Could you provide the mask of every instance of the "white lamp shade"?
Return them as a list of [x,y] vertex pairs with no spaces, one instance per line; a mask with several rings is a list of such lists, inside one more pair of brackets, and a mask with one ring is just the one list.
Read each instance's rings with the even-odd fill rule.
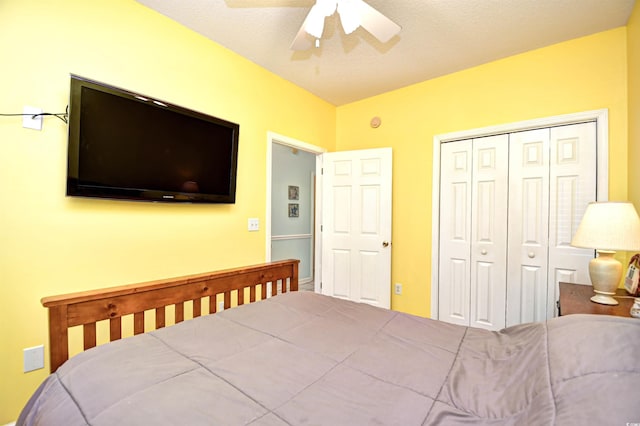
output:
[[632,203],[628,202],[592,202],[588,206],[570,245],[577,247],[613,251],[640,251],[640,219]]

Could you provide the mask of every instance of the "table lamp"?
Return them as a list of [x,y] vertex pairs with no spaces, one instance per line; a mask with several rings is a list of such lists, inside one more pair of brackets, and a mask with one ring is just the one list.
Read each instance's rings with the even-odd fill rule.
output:
[[617,250],[628,251],[640,251],[640,219],[632,203],[628,202],[593,202],[588,204],[586,211],[570,244],[575,247],[596,249],[598,256],[589,262],[589,274],[595,294],[590,300],[596,303],[611,305],[618,305],[618,301],[613,298],[622,276],[622,264],[613,257]]

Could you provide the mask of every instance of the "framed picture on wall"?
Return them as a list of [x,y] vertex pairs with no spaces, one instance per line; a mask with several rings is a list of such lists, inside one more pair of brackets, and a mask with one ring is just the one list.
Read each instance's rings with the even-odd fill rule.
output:
[[288,205],[288,216],[291,217],[299,217],[299,204],[297,203],[291,203],[289,204]]
[[288,199],[291,200],[299,200],[299,187],[297,186],[288,186]]

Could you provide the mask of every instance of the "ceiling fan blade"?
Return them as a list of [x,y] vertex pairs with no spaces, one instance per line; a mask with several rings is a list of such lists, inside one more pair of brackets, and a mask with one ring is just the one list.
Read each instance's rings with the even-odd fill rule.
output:
[[295,50],[306,50],[312,47],[313,44],[312,39],[308,32],[306,30],[308,24],[317,18],[312,7],[307,15],[293,41],[291,45],[290,44],[290,49]]
[[318,0],[316,4],[311,8],[299,30],[290,47],[293,50],[308,50],[313,44],[313,39],[317,39],[321,38],[324,28],[325,17],[334,13],[336,9],[336,5],[335,1],[329,0]]
[[305,30],[303,25],[299,30],[290,46],[290,50],[300,51],[307,50],[313,46],[313,38]]
[[401,27],[390,19],[379,12],[368,4],[361,0],[353,0],[358,4],[358,8],[360,11],[360,19],[362,27],[384,44],[394,36],[400,32]]
[[339,15],[342,26],[345,34],[349,34],[356,30],[357,28],[361,26],[361,21],[360,16],[361,12],[358,4],[351,0],[343,0],[338,2],[337,11]]

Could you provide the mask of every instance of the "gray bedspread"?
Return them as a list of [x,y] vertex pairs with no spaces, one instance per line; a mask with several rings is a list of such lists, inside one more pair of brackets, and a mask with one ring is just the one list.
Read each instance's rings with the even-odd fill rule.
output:
[[264,425],[456,425],[460,424],[565,425],[622,425],[640,422],[640,320],[602,316],[572,315],[540,323],[527,324],[493,332],[453,325],[307,292],[295,292],[192,320],[149,333],[99,346],[71,358],[44,382],[25,407],[18,421],[18,425]]

